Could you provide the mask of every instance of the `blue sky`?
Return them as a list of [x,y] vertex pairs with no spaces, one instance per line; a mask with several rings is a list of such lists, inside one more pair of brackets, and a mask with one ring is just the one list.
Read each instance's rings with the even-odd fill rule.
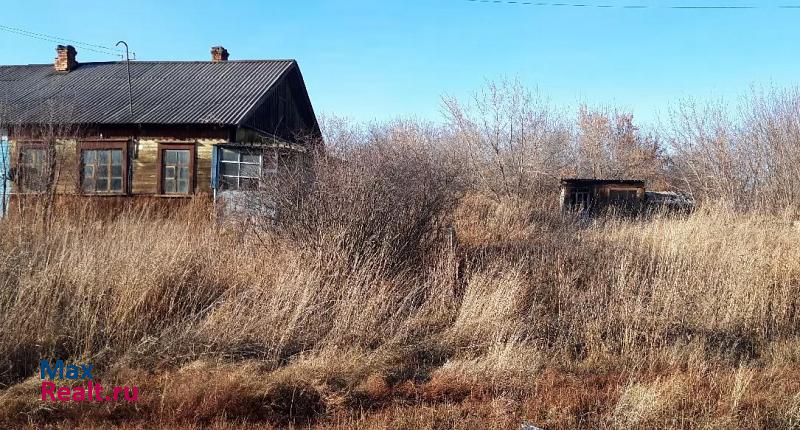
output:
[[[667,113],[667,106],[682,97],[733,98],[746,92],[751,85],[794,85],[800,76],[800,10],[773,8],[800,0],[628,0],[583,0],[587,4],[633,4],[655,6],[649,9],[550,7],[473,3],[462,0],[353,0],[257,1],[253,0],[203,1],[140,1],[78,0],[24,1],[4,0],[0,25],[112,47],[119,38],[127,41],[140,60],[207,60],[211,45],[223,44],[235,59],[294,58],[299,60],[316,112],[345,116],[364,121],[410,116],[439,120],[442,94],[467,97],[488,79],[516,78],[550,98],[555,105],[573,112],[582,101],[592,105],[613,105],[632,112],[644,125]],[[54,43],[0,31],[0,64],[47,63],[54,57]],[[664,5],[758,5],[758,10],[669,10]],[[80,61],[106,61],[114,58],[78,48]]]

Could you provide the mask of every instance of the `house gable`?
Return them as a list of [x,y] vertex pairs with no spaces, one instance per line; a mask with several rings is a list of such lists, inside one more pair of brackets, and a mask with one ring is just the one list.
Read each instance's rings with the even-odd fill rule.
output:
[[318,139],[321,135],[317,121],[299,68],[295,65],[295,67],[290,68],[247,116],[241,122],[240,126],[253,130],[266,136],[275,137],[286,142],[301,142],[310,139]]

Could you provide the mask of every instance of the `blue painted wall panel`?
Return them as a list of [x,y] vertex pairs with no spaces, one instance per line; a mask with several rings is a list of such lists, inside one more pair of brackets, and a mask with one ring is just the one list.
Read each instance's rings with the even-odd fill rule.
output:
[[0,130],[0,217],[5,217],[8,211],[12,184],[10,173],[11,164],[10,147],[8,136],[6,130]]

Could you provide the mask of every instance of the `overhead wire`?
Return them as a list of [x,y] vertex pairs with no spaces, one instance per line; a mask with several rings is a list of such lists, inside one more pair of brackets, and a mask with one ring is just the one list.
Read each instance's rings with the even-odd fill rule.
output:
[[662,9],[685,10],[740,10],[763,9],[800,9],[800,5],[789,5],[791,4],[766,6],[762,5],[655,5],[633,4],[623,4],[619,5],[611,4],[566,3],[562,2],[538,2],[526,1],[504,0],[463,0],[472,3],[531,6],[544,7],[564,7],[587,8],[601,8],[608,9],[612,8],[623,9]]
[[67,43],[72,44],[81,49],[101,54],[124,58],[124,51],[120,49],[92,43],[84,42],[72,39],[49,35],[4,25],[0,25],[0,30],[15,34],[22,36],[54,43],[63,44]]

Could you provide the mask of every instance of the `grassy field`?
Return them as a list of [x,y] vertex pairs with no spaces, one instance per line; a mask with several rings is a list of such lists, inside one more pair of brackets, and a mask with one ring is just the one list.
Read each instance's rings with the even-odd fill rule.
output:
[[[800,419],[800,230],[782,217],[735,214],[720,207],[706,207],[683,218],[569,220],[523,200],[468,193],[450,213],[460,242],[454,250],[436,235],[413,261],[378,247],[370,252],[342,251],[354,244],[330,231],[312,243],[299,242],[286,234],[243,234],[241,229],[217,224],[201,201],[157,220],[152,214],[127,210],[112,220],[100,220],[90,212],[57,218],[49,226],[12,219],[0,227],[0,427],[107,428],[375,428],[518,428],[523,422],[543,428],[799,428]],[[85,360],[96,365],[96,377],[108,385],[137,385],[140,401],[93,404],[41,402],[38,358]]]
[[[577,119],[566,117],[517,83],[490,84],[467,103],[444,99],[445,123],[436,125],[414,120],[361,126],[335,118],[324,119],[325,147],[303,170],[291,163],[265,182],[253,201],[280,208],[280,223],[261,216],[246,223],[219,219],[203,197],[168,211],[144,204],[115,212],[80,205],[31,207],[0,222],[0,428],[257,428],[514,429],[526,424],[548,429],[597,428],[800,429],[800,150],[800,90],[753,93],[735,112],[722,105],[687,102],[678,106],[667,128],[644,132],[634,125],[633,116],[613,109],[579,108]],[[558,177],[642,178],[650,188],[688,193],[699,203],[692,215],[604,216],[589,220],[562,216],[557,205]],[[104,386],[139,386],[138,402],[58,403],[40,400],[39,359],[91,362]]]

